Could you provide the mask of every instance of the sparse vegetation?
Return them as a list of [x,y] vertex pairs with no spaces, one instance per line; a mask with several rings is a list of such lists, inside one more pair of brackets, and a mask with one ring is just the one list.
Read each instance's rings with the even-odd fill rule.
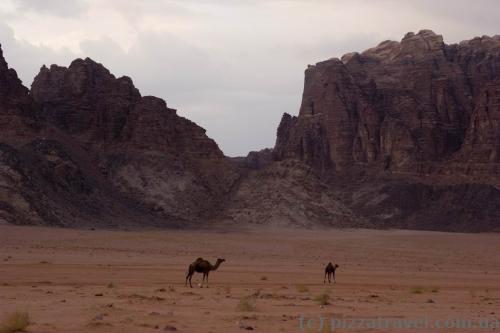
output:
[[328,305],[330,300],[330,295],[328,291],[326,290],[321,293],[317,295],[314,297],[314,301],[318,303],[320,305]]
[[266,276],[261,276],[260,280],[265,281],[269,280],[268,279],[268,277]]
[[319,325],[319,322],[316,326],[310,327],[306,327],[305,332],[308,333],[329,333],[333,332],[334,329],[331,328],[330,323],[329,321],[325,320],[322,326]]
[[17,311],[6,315],[0,322],[0,333],[4,333],[19,332],[25,330],[30,324],[30,315],[26,312]]
[[256,309],[256,301],[255,297],[251,296],[246,296],[241,298],[237,306],[237,310],[240,311],[248,312],[255,311]]
[[433,287],[430,291],[433,293],[438,293],[439,292],[439,288],[437,287]]
[[410,293],[415,294],[423,294],[424,292],[424,288],[419,286],[415,286],[417,287],[413,287],[410,291]]
[[116,287],[114,283],[111,282],[107,284],[107,288],[115,288]]
[[301,284],[296,286],[297,291],[301,293],[305,293],[309,291],[308,287],[304,285]]
[[118,298],[124,298],[142,300],[147,301],[145,300],[154,301],[165,301],[165,298],[164,298],[157,296],[147,296],[139,294],[132,294],[128,295],[119,295]]

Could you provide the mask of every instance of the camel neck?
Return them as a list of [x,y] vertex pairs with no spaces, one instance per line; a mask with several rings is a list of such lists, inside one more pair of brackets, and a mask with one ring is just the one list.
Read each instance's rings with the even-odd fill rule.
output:
[[216,264],[211,266],[211,270],[217,270],[218,266],[219,268],[220,262],[218,261],[217,260]]

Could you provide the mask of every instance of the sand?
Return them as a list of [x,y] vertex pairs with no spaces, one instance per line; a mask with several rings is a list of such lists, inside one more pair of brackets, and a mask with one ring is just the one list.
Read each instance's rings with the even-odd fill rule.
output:
[[[27,332],[149,332],[175,330],[179,332],[240,332],[252,329],[258,332],[319,332],[321,316],[325,321],[324,333],[332,318],[344,319],[344,325],[356,325],[351,328],[335,328],[336,332],[483,332],[488,330],[478,328],[437,330],[423,327],[412,329],[398,327],[405,320],[427,320],[427,326],[439,320],[467,320],[478,326],[481,320],[493,326],[500,317],[500,234],[467,234],[390,230],[342,230],[314,231],[258,229],[225,232],[207,231],[93,231],[11,226],[3,224],[0,228],[0,316],[17,310],[28,311],[32,321]],[[183,285],[188,263],[200,256],[214,262],[219,257],[227,259],[217,271],[211,272],[209,288],[200,288],[201,275],[195,275],[192,289]],[[336,284],[323,284],[323,266],[330,261],[339,264]],[[314,299],[323,292],[329,295],[328,305],[321,305]],[[389,328],[370,329],[378,318],[385,320]],[[248,301],[242,308],[240,304],[246,296]]]

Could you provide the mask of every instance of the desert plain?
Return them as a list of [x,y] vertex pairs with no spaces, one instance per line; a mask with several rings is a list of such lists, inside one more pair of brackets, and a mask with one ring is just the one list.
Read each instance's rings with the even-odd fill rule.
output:
[[[329,332],[332,318],[343,319],[346,326],[333,329],[338,332],[487,332],[495,328],[478,327],[480,323],[494,324],[500,317],[500,233],[471,234],[394,230],[366,230],[352,229],[328,230],[258,229],[129,231],[80,230],[16,226],[1,224],[0,229],[0,316],[17,311],[29,312],[31,323],[26,332],[152,332],[167,331],[190,332]],[[227,259],[218,270],[210,273],[209,288],[200,288],[201,274],[195,274],[192,288],[184,286],[187,266],[198,257],[203,257],[214,263],[217,258]],[[323,283],[324,265],[330,261],[339,264],[335,284]],[[399,327],[397,322],[417,320],[427,319],[429,326],[438,320],[450,327]],[[466,328],[453,325],[455,320],[469,320],[474,326]],[[372,326],[375,319],[388,321],[389,327]],[[320,327],[321,317],[325,327]]]

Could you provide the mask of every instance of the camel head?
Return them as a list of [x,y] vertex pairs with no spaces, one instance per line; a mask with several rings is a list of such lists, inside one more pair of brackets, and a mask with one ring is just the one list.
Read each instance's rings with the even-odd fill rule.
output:
[[338,263],[337,265],[336,263],[334,267],[335,267],[335,269],[339,267]]
[[227,260],[220,258],[218,258],[217,260],[217,264],[218,262],[219,264],[224,262]]

